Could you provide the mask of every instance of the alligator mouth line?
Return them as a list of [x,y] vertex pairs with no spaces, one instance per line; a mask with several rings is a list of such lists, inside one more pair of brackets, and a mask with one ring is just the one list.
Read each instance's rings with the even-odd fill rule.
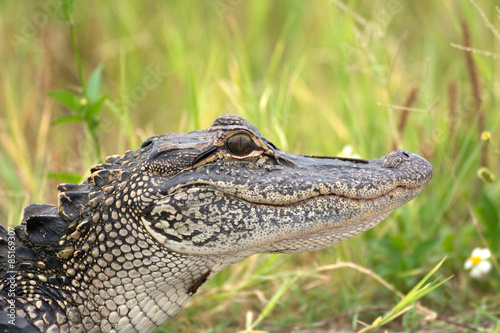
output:
[[[383,199],[387,199],[388,202],[396,200],[398,197],[405,198],[409,192],[412,196],[404,201],[409,201],[417,195],[424,189],[426,185],[421,185],[413,188],[397,186],[385,193],[376,197],[370,198],[356,198],[333,193],[325,194],[320,194],[314,195],[308,198],[287,203],[276,202],[272,203],[260,202],[252,201],[236,195],[228,193],[219,188],[215,189],[228,197],[232,197],[251,205],[281,208],[291,208],[295,207],[306,206],[312,202],[323,199],[330,198],[337,198],[340,200],[346,200],[348,204],[355,202],[359,202],[359,208],[362,209],[366,205],[370,203],[374,204]],[[402,204],[399,202],[398,206]]]

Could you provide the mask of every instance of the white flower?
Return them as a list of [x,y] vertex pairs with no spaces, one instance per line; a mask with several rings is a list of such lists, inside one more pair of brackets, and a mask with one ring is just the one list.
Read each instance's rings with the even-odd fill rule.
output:
[[359,155],[354,153],[353,148],[351,145],[345,145],[339,155],[340,157],[355,158],[360,158],[360,156]]
[[486,248],[475,248],[472,252],[468,259],[465,261],[464,266],[465,269],[468,270],[470,269],[470,276],[473,278],[480,278],[489,273],[492,268],[492,263],[488,260],[491,256],[491,252]]

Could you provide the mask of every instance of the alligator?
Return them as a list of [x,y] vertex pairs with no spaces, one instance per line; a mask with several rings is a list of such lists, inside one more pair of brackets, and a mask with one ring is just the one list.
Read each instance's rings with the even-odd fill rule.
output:
[[433,168],[423,157],[399,149],[379,159],[371,160],[292,154],[280,150],[244,118],[234,115],[220,116],[208,129],[181,134],[156,135],[146,140],[139,149],[106,158],[106,162],[92,167],[88,179],[80,184],[62,184],[58,186],[58,205],[32,204],[25,208],[22,223],[14,228],[0,228],[0,328],[10,332],[151,332],[179,311],[204,283],[226,267],[257,253],[297,253],[323,249],[375,226],[395,209],[411,200],[422,191],[433,175]]

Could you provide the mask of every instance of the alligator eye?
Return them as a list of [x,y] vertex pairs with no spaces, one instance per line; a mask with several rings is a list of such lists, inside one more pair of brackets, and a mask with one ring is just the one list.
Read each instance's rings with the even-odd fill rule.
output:
[[253,141],[251,137],[247,134],[243,133],[239,133],[230,137],[227,141],[227,146],[229,150],[230,151],[235,154],[240,155],[244,155],[249,153],[253,148]]
[[148,139],[142,143],[141,148],[144,148],[148,146],[153,143],[153,138],[150,138]]

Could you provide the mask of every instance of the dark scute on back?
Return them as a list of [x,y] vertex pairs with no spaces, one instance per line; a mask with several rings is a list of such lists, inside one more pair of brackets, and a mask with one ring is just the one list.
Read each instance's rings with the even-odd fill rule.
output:
[[43,204],[31,204],[24,209],[23,223],[26,228],[25,233],[29,241],[34,244],[56,245],[62,236],[66,235],[68,228],[68,224],[66,221],[62,220],[58,213],[57,207],[53,205]]
[[30,241],[35,244],[50,244],[57,245],[61,237],[67,233],[68,226],[67,222],[63,221],[59,216],[36,216],[27,218],[26,223],[27,236]]

